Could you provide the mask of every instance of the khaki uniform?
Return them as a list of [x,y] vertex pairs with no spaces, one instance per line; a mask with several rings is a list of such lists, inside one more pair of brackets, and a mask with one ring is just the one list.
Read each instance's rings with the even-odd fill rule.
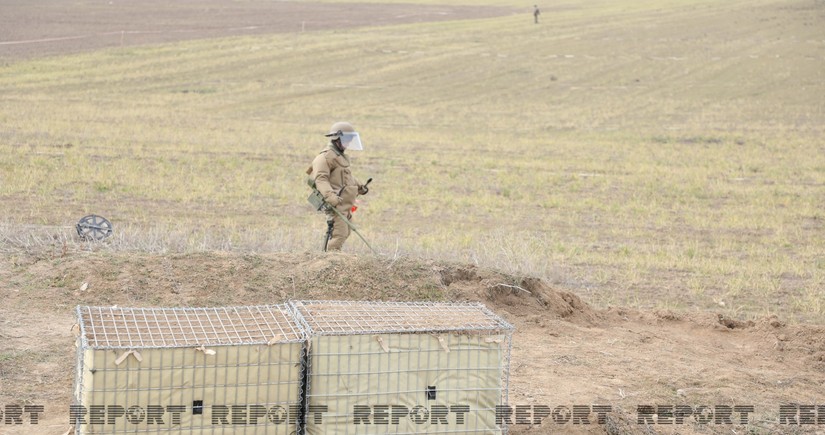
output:
[[[333,206],[351,221],[352,216],[351,210],[357,196],[363,191],[361,185],[351,172],[349,158],[333,144],[329,144],[327,148],[318,155],[313,161],[310,176],[315,182],[316,188],[322,195],[327,203]],[[333,221],[333,229],[332,236],[327,246],[327,250],[340,250],[342,246],[350,234],[350,228],[337,214],[330,210],[327,212],[327,219]]]

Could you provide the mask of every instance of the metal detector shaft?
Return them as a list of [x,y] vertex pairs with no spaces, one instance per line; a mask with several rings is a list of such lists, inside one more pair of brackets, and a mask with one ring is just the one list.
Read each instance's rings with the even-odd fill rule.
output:
[[350,221],[339,211],[335,207],[327,206],[330,208],[349,226],[351,230],[355,232],[361,239],[371,250],[375,255],[379,255],[378,254],[367,241]]

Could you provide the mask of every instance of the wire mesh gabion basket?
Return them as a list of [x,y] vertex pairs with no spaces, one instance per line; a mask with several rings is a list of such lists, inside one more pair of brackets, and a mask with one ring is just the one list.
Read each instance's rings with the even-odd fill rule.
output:
[[[508,401],[509,364],[513,327],[479,303],[377,302],[348,301],[294,301],[290,304],[310,337],[305,408],[308,434],[376,434],[383,433],[406,434],[479,434],[506,433],[507,427],[496,420],[496,407]],[[323,425],[313,418],[313,408],[323,413]]]
[[164,433],[211,434],[290,434],[299,431],[306,335],[287,305],[208,308],[147,308],[77,307],[80,334],[77,344],[77,368],[71,417],[76,434]]
[[160,433],[165,434],[381,434],[504,434],[508,428],[496,413],[498,405],[507,404],[511,344],[514,327],[478,303],[295,301],[282,305],[206,308],[150,308],[78,307],[77,367],[71,415],[76,434]]

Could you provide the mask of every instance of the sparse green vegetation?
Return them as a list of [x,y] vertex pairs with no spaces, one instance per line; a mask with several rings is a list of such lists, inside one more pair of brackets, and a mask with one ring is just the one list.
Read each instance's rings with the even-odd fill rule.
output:
[[[686,309],[715,307],[746,318],[776,313],[792,320],[821,319],[825,304],[825,61],[821,25],[825,10],[804,1],[619,1],[566,2],[543,10],[541,26],[532,25],[530,13],[492,19],[184,42],[16,62],[0,67],[0,204],[5,222],[0,229],[0,251],[62,240],[55,229],[35,230],[22,225],[69,226],[92,211],[115,223],[114,249],[162,251],[243,250],[258,252],[319,249],[324,222],[307,207],[303,170],[325,143],[321,133],[335,120],[351,120],[361,132],[367,150],[354,156],[356,176],[376,178],[355,217],[374,246],[387,255],[420,255],[464,261],[547,278],[595,303]],[[346,249],[369,252],[354,235]]]

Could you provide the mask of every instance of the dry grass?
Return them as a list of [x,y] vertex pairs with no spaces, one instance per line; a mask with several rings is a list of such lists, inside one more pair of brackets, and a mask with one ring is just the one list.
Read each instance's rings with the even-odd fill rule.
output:
[[[71,225],[88,212],[104,215],[114,223],[116,236],[105,249],[163,252],[226,250],[264,252],[318,249],[324,222],[307,209],[303,169],[324,143],[320,134],[333,120],[351,119],[361,131],[368,150],[353,157],[357,177],[376,177],[355,218],[372,244],[386,256],[416,255],[467,261],[519,273],[543,276],[580,293],[593,303],[686,309],[718,308],[744,318],[776,313],[795,320],[820,319],[825,308],[825,140],[825,61],[820,30],[825,8],[810,1],[717,2],[684,0],[666,3],[624,2],[566,3],[545,9],[541,26],[532,25],[529,14],[486,20],[188,42],[20,62],[0,67],[0,206],[4,211],[0,250],[6,252],[48,246],[54,250],[91,248],[71,240]],[[368,251],[354,235],[346,249],[364,254]]]

